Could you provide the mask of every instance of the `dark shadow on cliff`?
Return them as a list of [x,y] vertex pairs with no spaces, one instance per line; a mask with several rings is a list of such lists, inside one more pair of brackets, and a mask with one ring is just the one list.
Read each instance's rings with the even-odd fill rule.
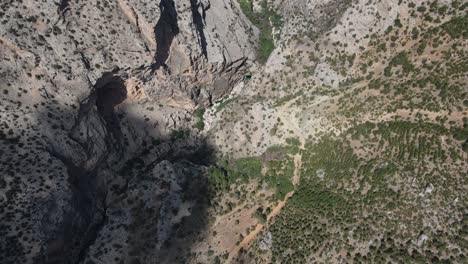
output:
[[205,8],[202,3],[199,3],[198,0],[190,0],[192,13],[192,18],[196,28],[197,29],[200,40],[200,44],[202,48],[202,53],[207,59],[207,44],[206,37],[204,31],[204,30]]
[[181,222],[176,224],[170,235],[170,239],[164,242],[163,246],[158,253],[157,263],[165,263],[169,264],[176,263],[190,263],[192,245],[194,245],[201,238],[203,238],[210,221],[208,211],[211,204],[211,197],[209,194],[209,183],[205,174],[199,169],[207,165],[212,161],[209,158],[213,151],[208,145],[205,145],[193,153],[191,153],[184,157],[177,156],[170,158],[175,162],[181,165],[183,170],[191,171],[191,175],[182,185],[184,201],[194,203],[190,211],[190,215],[183,218]]
[[[118,118],[114,110],[115,106],[123,102],[127,96],[124,80],[115,71],[105,73],[99,78],[87,97],[80,103],[79,108],[72,112],[65,111],[57,100],[45,100],[36,113],[42,140],[37,142],[38,155],[51,158],[47,161],[50,165],[55,162],[61,163],[66,170],[62,172],[53,167],[45,168],[43,172],[56,177],[61,173],[65,174],[66,183],[49,175],[49,180],[60,185],[66,184],[68,188],[50,192],[42,205],[36,203],[36,207],[44,208],[43,215],[32,216],[40,219],[40,230],[43,234],[43,245],[38,256],[34,258],[35,263],[80,263],[85,259],[89,246],[95,242],[100,230],[108,220],[106,199],[108,194],[107,183],[99,176],[103,169],[109,169],[108,152],[118,153],[122,151],[120,142],[123,138]],[[92,129],[106,131],[101,134],[90,132]],[[84,155],[88,158],[83,160],[76,158]],[[102,153],[98,154],[97,148],[103,148]],[[102,147],[95,142],[102,141]],[[71,129],[65,129],[72,124]],[[69,120],[74,116],[76,120]],[[91,165],[87,164],[92,159]],[[35,178],[43,177],[39,175]]]
[[123,137],[120,126],[119,121],[114,109],[117,105],[121,104],[127,97],[127,92],[124,81],[120,76],[110,72],[104,74],[101,78],[97,80],[94,88],[95,98],[95,103],[98,111],[101,117],[105,120],[105,124],[108,132],[114,137],[112,140],[121,141]]
[[[214,160],[213,155],[215,151],[205,139],[201,138],[187,130],[178,130],[168,137],[160,140],[144,143],[141,152],[128,162],[118,174],[125,175],[131,175],[132,180],[118,192],[124,192],[123,189],[129,190],[140,180],[145,181],[145,177],[151,176],[155,167],[163,170],[168,161],[175,172],[176,181],[181,189],[173,188],[173,179],[168,175],[156,180],[155,184],[161,187],[162,194],[158,197],[159,209],[155,211],[137,199],[131,198],[141,205],[137,210],[133,210],[134,220],[130,226],[132,232],[128,238],[131,255],[136,256],[130,260],[139,263],[190,263],[190,254],[193,246],[205,232],[209,224],[208,210],[211,203],[208,189],[209,183],[206,176],[206,169]],[[157,240],[169,218],[177,219],[179,214],[184,215],[169,231],[165,240]],[[181,206],[173,206],[170,196],[175,196],[179,197]],[[189,214],[182,213],[186,208],[182,204],[189,205],[188,210]],[[144,120],[131,118],[131,122],[145,122]],[[145,255],[151,251],[155,253],[149,258]],[[158,249],[154,251],[155,245]]]
[[174,38],[179,32],[177,13],[174,1],[172,0],[161,0],[160,5],[159,5],[161,14],[159,20],[156,25],[154,29],[155,34],[156,38],[156,46],[155,62],[152,66],[152,70],[158,70],[161,66],[165,66],[165,63],[169,56],[170,52],[170,48]]
[[[23,180],[38,178],[41,182],[43,175],[50,175],[47,180],[59,186],[68,186],[61,190],[52,188],[46,191],[46,195],[32,202],[33,207],[38,208],[35,215],[25,211],[21,218],[28,219],[35,218],[31,222],[39,222],[42,245],[39,255],[34,257],[34,263],[68,263],[73,264],[94,262],[87,262],[90,258],[98,260],[106,250],[90,251],[103,243],[107,246],[122,245],[128,249],[130,254],[117,257],[116,263],[187,263],[192,246],[204,232],[209,222],[207,212],[210,202],[205,168],[211,164],[214,150],[204,139],[199,137],[197,133],[186,130],[182,133],[176,131],[166,138],[155,138],[149,135],[143,138],[129,139],[128,131],[141,127],[149,122],[145,116],[136,116],[116,111],[116,107],[126,100],[126,91],[123,78],[115,71],[104,74],[95,84],[87,98],[82,101],[78,108],[65,107],[52,98],[44,100],[36,112],[37,132],[33,155],[46,157],[40,167],[41,171],[32,170],[29,175],[17,179],[19,186]],[[167,198],[174,190],[169,179],[153,177],[155,167],[169,161],[180,178],[179,194],[183,203],[191,204],[188,214],[184,214],[169,231],[167,238],[163,242],[157,239],[164,208]],[[148,183],[161,192],[153,192],[160,204],[134,203],[129,218],[129,224],[123,221],[116,227],[119,222],[119,210],[123,214],[127,208],[127,196],[134,192],[136,193]],[[108,232],[118,232],[117,227],[129,231],[128,236],[120,240],[107,240]],[[13,254],[25,254],[29,249],[20,249],[21,245],[17,242],[18,248],[2,255],[7,260],[19,259]],[[9,148],[23,148],[19,140],[11,140]],[[17,228],[24,233],[37,229],[17,225],[10,228]],[[91,129],[103,130],[105,133],[87,135]],[[96,150],[99,141],[105,142],[102,153]],[[66,170],[57,171],[57,166],[46,166],[53,163],[62,165]],[[169,208],[175,216],[180,208]],[[9,211],[2,208],[0,218]],[[22,237],[13,237],[11,241],[21,241]],[[79,161],[79,157],[84,155],[87,159]],[[129,140],[135,145],[129,149]],[[69,196],[61,196],[63,192],[67,192]],[[4,143],[0,137],[0,146]],[[11,166],[20,166],[20,162]],[[61,216],[56,212],[64,212]]]

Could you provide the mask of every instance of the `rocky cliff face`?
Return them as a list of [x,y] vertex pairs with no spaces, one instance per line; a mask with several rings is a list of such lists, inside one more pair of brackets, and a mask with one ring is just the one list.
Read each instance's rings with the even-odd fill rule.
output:
[[249,21],[239,16],[238,4],[230,0],[218,1],[172,1],[71,1],[9,1],[1,4],[0,50],[1,64],[1,167],[0,206],[1,228],[0,257],[4,263],[147,263],[160,256],[164,245],[172,236],[172,227],[191,215],[201,214],[203,208],[198,208],[196,192],[203,191],[203,179],[199,176],[209,156],[210,148],[199,135],[190,131],[193,121],[191,113],[196,107],[207,106],[229,93],[235,83],[242,79],[247,66],[252,63],[254,42],[249,40]]
[[3,1],[0,5],[0,261],[4,263],[288,263],[292,262],[329,263],[448,261],[463,263],[466,258],[466,179],[467,157],[466,16],[467,4],[458,1],[278,0],[50,0],[36,1]]

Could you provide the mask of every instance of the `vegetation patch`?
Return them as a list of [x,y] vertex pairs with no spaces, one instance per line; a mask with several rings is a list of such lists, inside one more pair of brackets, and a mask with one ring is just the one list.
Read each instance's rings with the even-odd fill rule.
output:
[[[450,250],[448,246],[456,242],[459,235],[452,232],[433,232],[424,227],[424,219],[436,219],[442,223],[449,220],[450,216],[446,214],[443,208],[431,208],[431,213],[426,212],[423,205],[430,199],[432,204],[439,203],[449,203],[464,192],[462,186],[467,183],[463,176],[463,166],[446,166],[448,158],[455,162],[463,160],[462,151],[452,146],[443,146],[441,138],[446,137],[452,138],[452,131],[434,123],[417,123],[402,121],[392,121],[379,123],[367,122],[356,126],[338,137],[324,135],[319,142],[307,144],[301,152],[302,158],[301,181],[293,196],[269,229],[273,236],[273,262],[292,263],[306,261],[329,261],[330,251],[334,253],[345,252],[342,262],[367,262],[378,263],[395,262],[410,263],[422,260],[461,260],[462,256]],[[421,234],[427,235],[429,241],[421,247],[416,245],[416,241]],[[462,230],[461,217],[453,221],[452,230]]]
[[252,157],[238,159],[232,162],[225,161],[219,162],[217,166],[211,166],[208,171],[208,179],[209,185],[213,195],[220,192],[229,191],[232,184],[243,182],[245,183],[252,179],[258,179],[261,175],[262,164],[259,158]]
[[205,109],[197,109],[196,111],[195,109],[194,115],[195,119],[195,123],[194,127],[200,130],[203,130],[205,125],[204,122],[203,118],[205,111]]
[[182,140],[188,138],[190,135],[190,131],[186,129],[180,129],[178,130],[173,130],[170,135],[170,140],[173,142],[178,140]]
[[384,70],[384,72],[385,76],[389,77],[392,75],[391,71],[393,67],[400,65],[402,68],[403,72],[407,74],[413,71],[414,69],[414,64],[413,66],[408,58],[408,56],[407,52],[403,51],[399,53],[394,57],[393,57],[389,64]]
[[461,16],[459,17],[455,17],[450,20],[442,25],[441,26],[442,29],[449,34],[451,38],[462,38],[467,39],[468,37],[468,17],[466,16]]
[[273,28],[281,29],[283,22],[281,16],[275,12],[272,8],[268,6],[267,1],[265,0],[260,3],[261,11],[257,12],[253,10],[253,4],[251,0],[239,0],[240,6],[243,12],[249,19],[260,31],[260,42],[257,51],[257,58],[261,63],[265,63],[268,59],[271,53],[275,47],[273,35]]

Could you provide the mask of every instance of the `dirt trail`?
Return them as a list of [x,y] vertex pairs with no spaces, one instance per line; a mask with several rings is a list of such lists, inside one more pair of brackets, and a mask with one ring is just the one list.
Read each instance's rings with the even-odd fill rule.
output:
[[[226,263],[231,263],[232,261],[237,255],[242,248],[247,248],[252,241],[256,239],[258,234],[262,231],[263,227],[268,227],[271,223],[272,219],[280,213],[282,208],[286,205],[287,201],[294,195],[294,191],[290,191],[292,192],[287,193],[284,199],[277,204],[272,210],[268,216],[265,224],[257,224],[254,230],[249,233],[241,242],[239,245],[230,250],[228,259]],[[299,153],[294,156],[294,160],[295,168],[293,177],[292,181],[295,186],[299,183],[300,179],[300,170],[302,163],[301,159],[301,155]]]

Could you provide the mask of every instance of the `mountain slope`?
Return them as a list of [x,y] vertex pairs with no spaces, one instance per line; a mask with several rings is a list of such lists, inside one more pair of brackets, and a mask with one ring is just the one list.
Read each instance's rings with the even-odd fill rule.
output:
[[72,0],[34,2],[24,0],[1,3],[0,50],[0,220],[0,259],[6,263],[349,263],[373,262],[466,263],[468,139],[467,58],[467,3],[460,1],[380,1],[226,0],[90,1]]

